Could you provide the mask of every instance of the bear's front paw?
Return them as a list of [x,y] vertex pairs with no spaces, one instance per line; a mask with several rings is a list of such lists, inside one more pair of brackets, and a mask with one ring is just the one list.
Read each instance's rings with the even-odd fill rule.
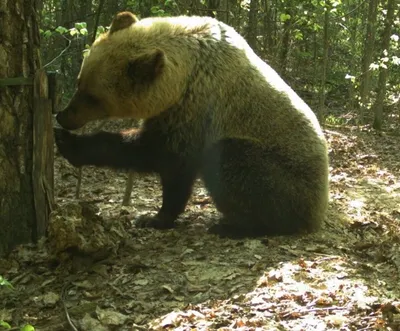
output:
[[54,132],[55,142],[58,150],[61,155],[70,162],[73,166],[78,167],[82,166],[80,159],[81,147],[78,141],[78,136],[66,130],[59,128],[54,128]]
[[136,227],[141,228],[146,228],[165,229],[170,229],[175,227],[175,224],[173,220],[169,219],[167,219],[159,214],[158,214],[154,216],[148,215],[141,215],[136,222]]
[[238,239],[242,239],[246,237],[258,237],[262,236],[264,232],[260,231],[260,229],[249,226],[242,224],[233,222],[229,222],[226,218],[221,218],[219,222],[213,225],[208,229],[208,233],[217,235],[222,238]]

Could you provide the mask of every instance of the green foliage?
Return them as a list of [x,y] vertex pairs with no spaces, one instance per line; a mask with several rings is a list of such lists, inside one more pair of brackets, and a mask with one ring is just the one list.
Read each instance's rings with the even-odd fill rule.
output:
[[4,286],[10,289],[14,289],[11,283],[4,278],[4,277],[0,275],[0,286]]
[[[15,290],[14,289],[14,288],[10,282],[6,280],[3,276],[0,275],[0,286],[3,286],[9,289]],[[0,330],[7,330],[12,328],[10,324],[5,321],[1,320],[0,321]],[[32,325],[28,324],[27,324],[19,329],[21,330],[19,331],[35,331],[35,329]]]
[[285,13],[281,13],[280,15],[280,19],[283,23],[284,22],[288,20],[290,20],[291,16],[290,15]]
[[[46,30],[40,29],[40,32],[42,36],[46,39],[48,39],[52,37],[56,37],[58,35],[68,36],[68,35],[77,37],[82,36],[86,36],[88,35],[87,24],[86,22],[82,22],[78,23],[75,23],[75,27],[68,29],[62,26],[59,26],[52,31],[53,30]],[[99,30],[104,31],[104,27],[101,27]]]
[[86,22],[82,22],[78,23],[75,23],[75,24],[74,28],[70,29],[69,30],[70,35],[72,36],[76,35],[80,35],[78,34],[85,36],[88,34],[87,27],[87,26]]
[[[325,93],[327,106],[334,104],[342,110],[349,104],[353,107],[359,106],[359,93],[363,75],[361,63],[364,55],[369,1],[350,0],[272,1],[268,0],[264,2],[257,2],[256,14],[257,52],[276,69],[282,69],[283,78],[298,91],[308,96],[307,100],[315,108],[312,102],[319,100],[319,94]],[[43,9],[41,13],[41,27],[43,63],[51,63],[51,70],[59,71],[63,76],[64,98],[72,95],[82,59],[86,54],[93,37],[95,23],[99,6],[99,1],[84,0],[75,2],[73,6],[67,6],[65,1],[57,0],[43,0]],[[140,17],[177,15],[182,14],[211,15],[208,5],[218,3],[212,13],[216,18],[225,21],[246,37],[250,11],[250,0],[231,1],[227,7],[221,1],[201,0],[194,6],[185,1],[178,3],[174,0],[141,1],[137,0],[106,1],[100,12],[96,33],[96,37],[107,31],[107,27],[116,12],[124,10],[130,10]],[[370,65],[371,82],[370,91],[373,99],[377,88],[379,71],[383,69],[388,70],[387,101],[398,100],[400,85],[399,7],[397,5],[389,50],[382,51],[380,40],[387,14],[387,1],[379,3],[377,15],[377,27],[373,59]],[[324,50],[324,39],[325,13],[328,13],[328,57],[325,88],[321,89],[321,78]],[[329,121],[338,121],[329,117]]]
[[8,323],[4,321],[0,320],[0,327],[1,327],[0,330],[1,330],[1,328],[3,329],[11,329],[11,325]]
[[351,81],[352,84],[353,82],[353,85],[356,81],[356,77],[352,75],[348,74],[346,74],[345,77],[345,79],[347,79]]
[[151,8],[151,12],[153,16],[167,16],[166,12],[158,6],[154,6],[152,7]]
[[60,26],[59,26],[54,30],[60,34],[64,34],[68,32],[69,30],[67,28]]
[[[0,330],[6,330],[11,329],[15,330],[15,328],[12,328],[10,324],[4,321],[0,321]],[[19,331],[35,331],[35,330],[34,326],[30,325],[31,324],[27,324],[20,328],[19,327]]]
[[342,125],[346,124],[347,120],[341,117],[336,117],[335,115],[331,114],[327,116],[325,120],[325,123],[329,125],[336,126]]
[[[0,274],[0,286],[4,286],[10,289],[14,289],[13,288],[12,284],[8,281],[2,276]],[[0,320],[0,330],[3,329],[11,329],[11,328],[10,324],[4,321]]]
[[171,16],[171,11],[173,11],[177,6],[177,5],[176,1],[172,0],[165,0],[165,2],[161,5],[156,5],[151,7],[151,12],[152,16],[156,16],[160,17],[165,16]]

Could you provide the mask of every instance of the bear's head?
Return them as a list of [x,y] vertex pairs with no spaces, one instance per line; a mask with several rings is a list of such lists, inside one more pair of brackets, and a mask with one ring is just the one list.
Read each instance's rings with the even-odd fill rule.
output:
[[63,128],[71,130],[80,128],[90,121],[111,118],[124,118],[145,119],[153,117],[179,102],[185,89],[187,77],[191,69],[190,58],[184,48],[180,48],[179,42],[168,41],[177,32],[172,25],[166,21],[154,19],[148,19],[138,20],[131,12],[122,12],[115,17],[108,32],[99,37],[93,44],[88,53],[84,58],[77,82],[77,89],[66,108],[57,115],[57,121]]

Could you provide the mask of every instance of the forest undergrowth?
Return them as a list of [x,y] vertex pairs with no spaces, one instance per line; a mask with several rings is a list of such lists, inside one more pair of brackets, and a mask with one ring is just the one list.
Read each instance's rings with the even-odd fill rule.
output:
[[[192,198],[176,229],[165,231],[135,228],[134,219],[142,213],[156,212],[161,203],[161,189],[157,178],[152,176],[135,177],[130,207],[122,205],[127,174],[104,169],[84,168],[80,199],[74,198],[78,171],[58,156],[55,161],[56,207],[52,214],[48,238],[35,245],[20,246],[0,262],[0,273],[13,284],[14,289],[0,288],[0,319],[16,326],[28,323],[43,331],[80,330],[354,330],[400,330],[400,208],[399,203],[400,137],[370,132],[354,127],[329,128],[325,130],[330,148],[330,203],[327,219],[321,232],[307,235],[236,240],[221,238],[207,233],[207,228],[218,219],[218,214],[200,181],[196,183]],[[114,123],[105,128],[114,129],[121,123]]]

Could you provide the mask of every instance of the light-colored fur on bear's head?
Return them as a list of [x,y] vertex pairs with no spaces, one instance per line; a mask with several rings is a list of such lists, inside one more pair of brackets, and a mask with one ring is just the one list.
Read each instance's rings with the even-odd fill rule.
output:
[[[112,22],[110,31],[100,36],[93,44],[83,62],[78,79],[78,89],[65,110],[57,115],[58,122],[66,129],[75,129],[81,127],[89,121],[106,118],[123,118],[148,119],[157,116],[174,105],[173,112],[175,126],[212,111],[212,121],[217,124],[213,131],[216,138],[219,134],[250,139],[258,139],[262,136],[267,136],[270,143],[283,131],[298,127],[300,122],[305,127],[311,126],[322,137],[322,132],[315,116],[309,108],[279,76],[279,75],[256,55],[243,38],[229,26],[208,17],[155,17],[138,20],[132,13],[124,12],[117,15]],[[199,128],[208,119],[197,119]],[[301,130],[297,130],[300,136],[304,134]],[[297,137],[296,145],[301,137]]]
[[184,21],[180,18],[150,18],[139,20],[132,14],[128,12],[124,12],[117,15],[112,22],[110,31],[100,36],[93,44],[83,61],[80,73],[78,77],[78,89],[67,107],[58,117],[58,121],[63,127],[73,129],[83,126],[87,122],[95,119],[110,118],[126,118],[145,119],[156,116],[176,103],[181,99],[187,85],[187,80],[194,66],[192,54],[200,46],[192,39],[173,38],[177,35],[201,34],[208,29],[208,20],[203,18],[189,17]]

